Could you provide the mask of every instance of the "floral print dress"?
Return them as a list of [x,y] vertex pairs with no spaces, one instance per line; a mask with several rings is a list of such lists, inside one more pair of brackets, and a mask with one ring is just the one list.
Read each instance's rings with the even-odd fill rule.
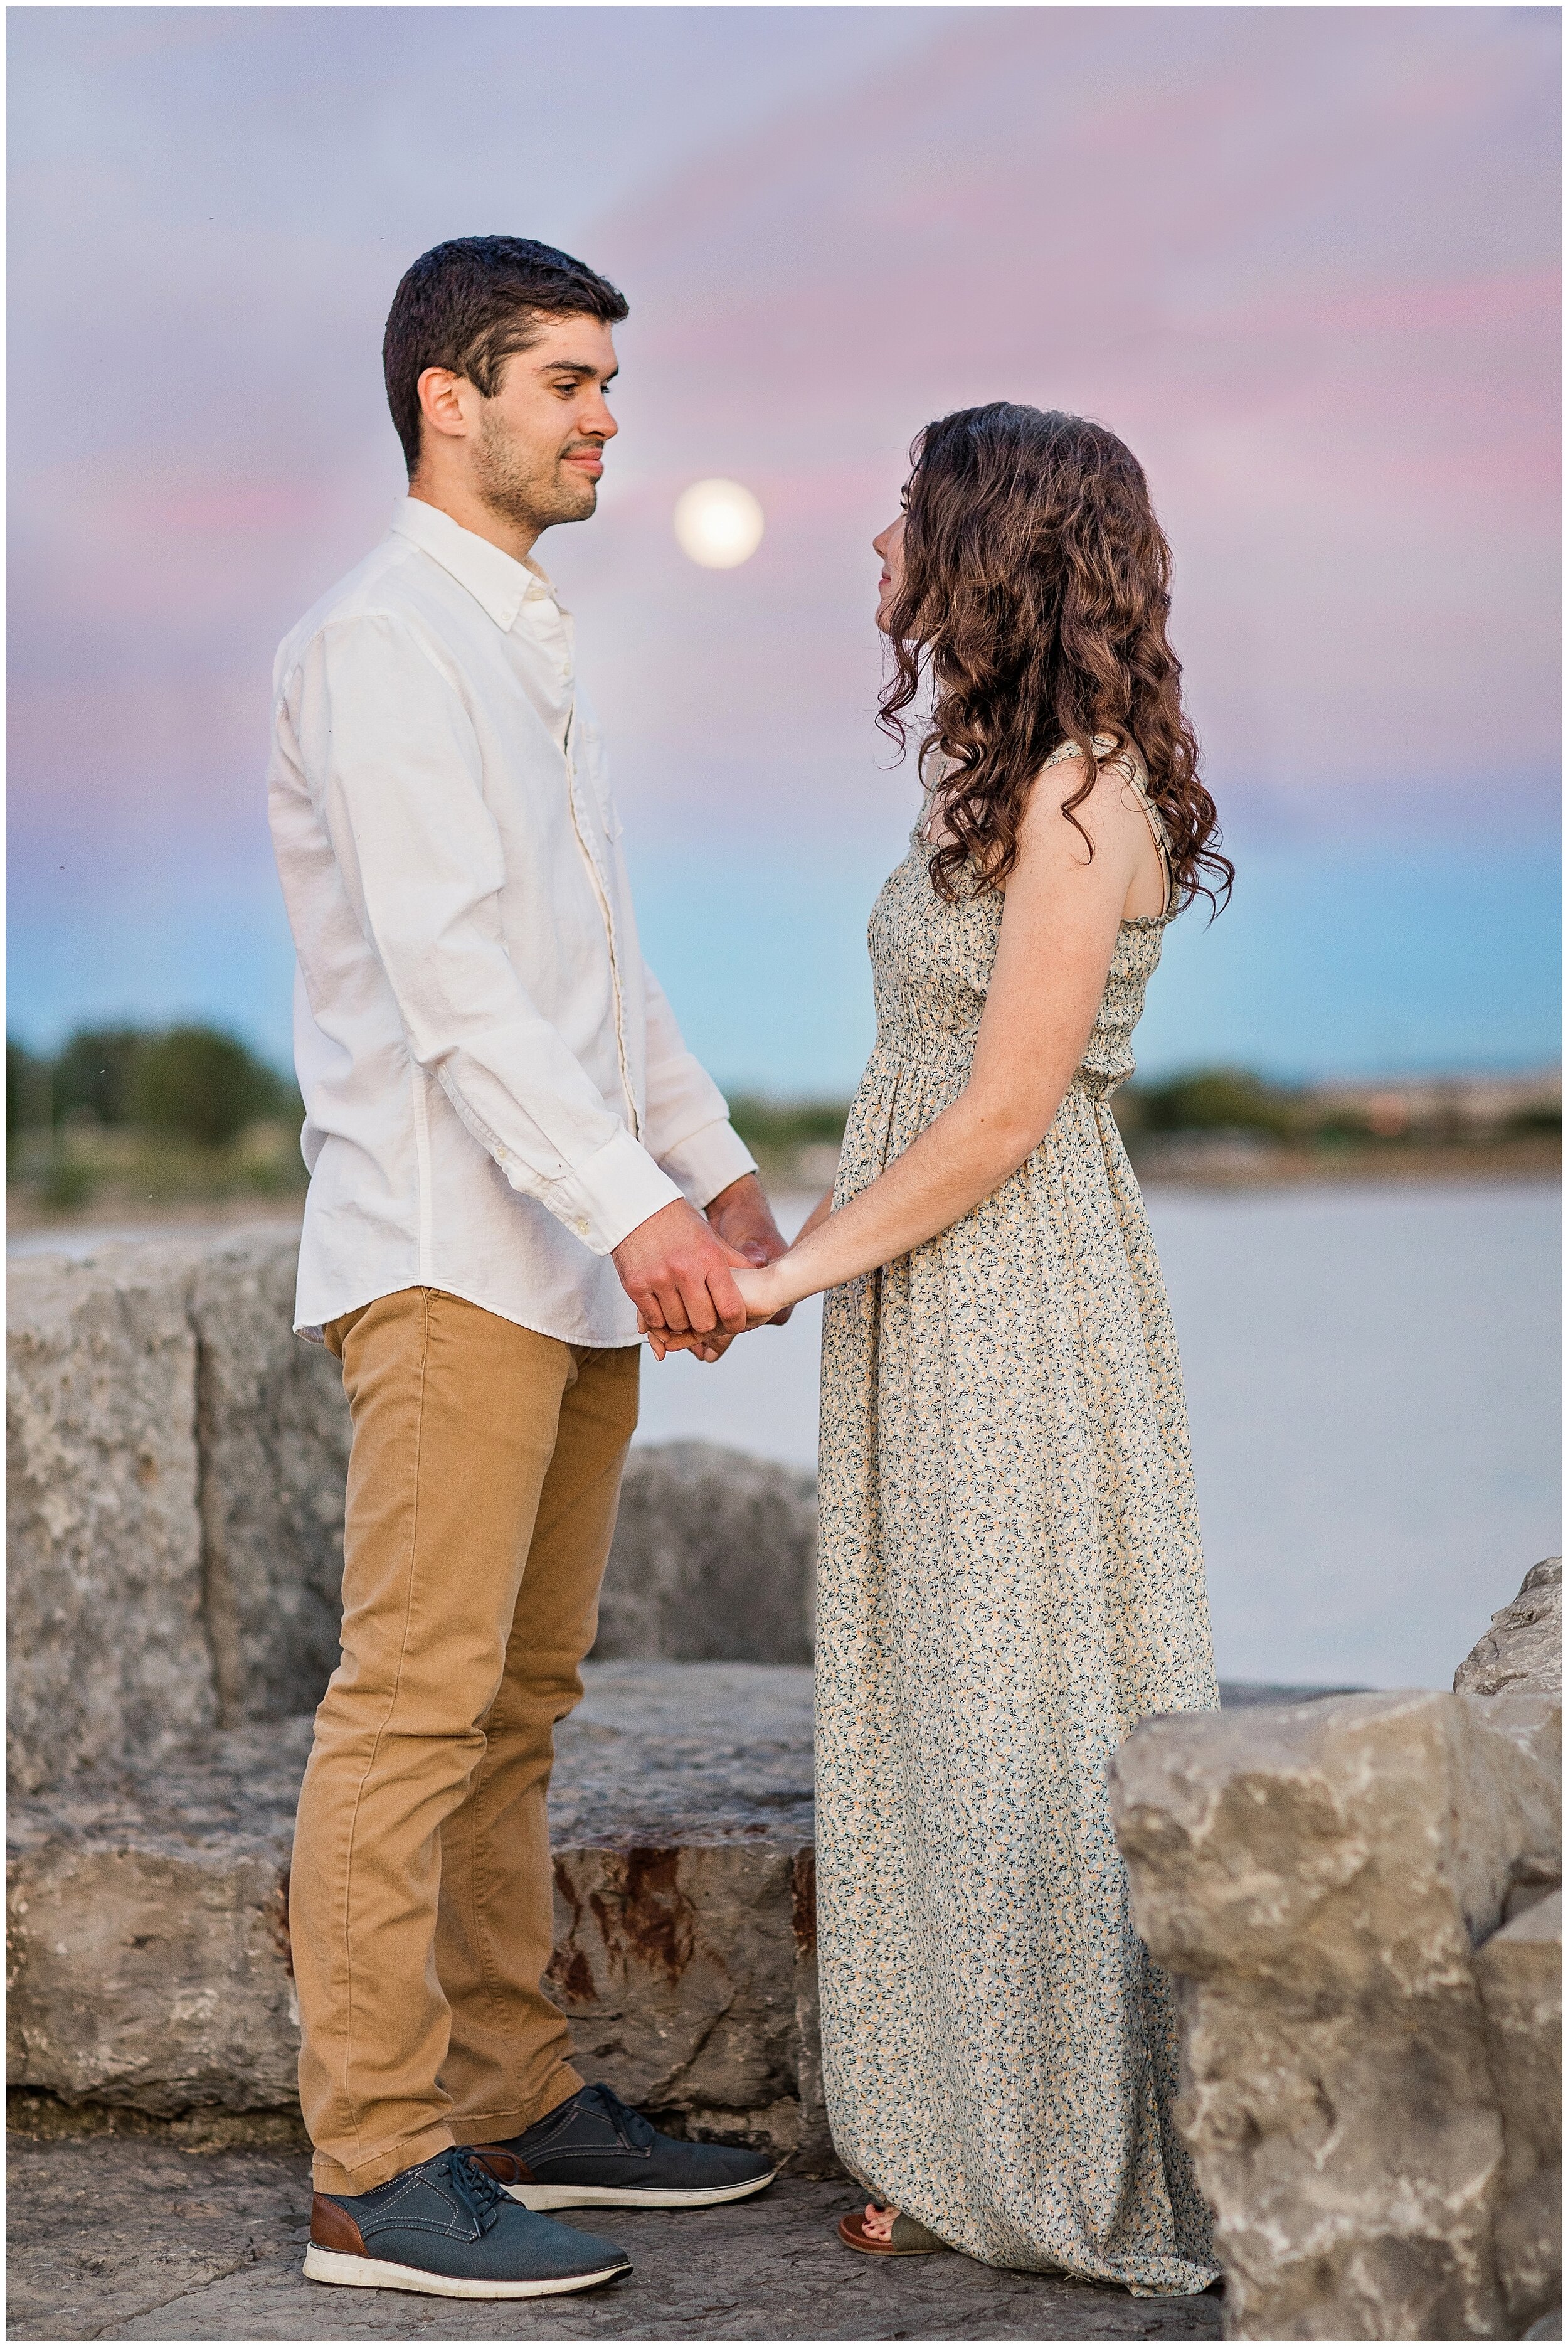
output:
[[[1122,923],[1094,1032],[1049,1134],[1015,1174],[953,1226],[908,1255],[829,1293],[825,1314],[817,1661],[818,1888],[825,2083],[836,2148],[865,2186],[978,2260],[1118,2282],[1141,2294],[1197,2292],[1215,2277],[1207,2215],[1171,2119],[1179,2070],[1171,1989],[1136,1936],[1109,1810],[1107,1763],[1146,1715],[1218,1705],[1178,1354],[1153,1240],[1107,1096],[1134,1068],[1130,1045],[1169,916]],[[1001,900],[969,890],[949,906],[934,893],[920,830],[871,915],[878,1035],[852,1110],[835,1198],[840,1204],[870,1183],[964,1087],[998,944]]]

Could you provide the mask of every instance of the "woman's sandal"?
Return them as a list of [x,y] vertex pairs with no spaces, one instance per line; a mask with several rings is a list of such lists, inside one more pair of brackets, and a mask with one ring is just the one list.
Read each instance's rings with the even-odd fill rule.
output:
[[895,2217],[889,2239],[872,2237],[865,2231],[865,2210],[861,2208],[841,2219],[837,2229],[840,2239],[852,2250],[876,2256],[924,2256],[944,2251],[950,2247],[919,2221],[901,2212]]

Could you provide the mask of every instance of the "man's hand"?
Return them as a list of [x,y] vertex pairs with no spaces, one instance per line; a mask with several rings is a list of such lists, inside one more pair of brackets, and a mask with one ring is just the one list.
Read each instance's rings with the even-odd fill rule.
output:
[[[786,1285],[791,1256],[787,1254],[773,1265],[764,1266],[737,1266],[733,1276],[748,1308],[747,1328],[755,1328],[787,1319],[794,1300]],[[639,1333],[646,1336],[656,1358],[661,1361],[671,1352],[689,1351],[704,1363],[718,1360],[733,1341],[733,1336],[718,1328],[707,1334],[678,1333],[667,1328],[650,1328],[639,1315]],[[788,1299],[780,1303],[781,1291]]]
[[[777,1226],[762,1184],[753,1174],[736,1180],[707,1204],[706,1214],[711,1225],[723,1242],[755,1267],[763,1267],[787,1253],[787,1245]],[[783,1325],[789,1317],[792,1307],[785,1307],[765,1325]]]
[[702,1335],[723,1329],[732,1335],[746,1327],[748,1312],[733,1278],[733,1267],[752,1264],[757,1259],[732,1245],[683,1199],[675,1200],[634,1228],[612,1252],[618,1274],[647,1328]]

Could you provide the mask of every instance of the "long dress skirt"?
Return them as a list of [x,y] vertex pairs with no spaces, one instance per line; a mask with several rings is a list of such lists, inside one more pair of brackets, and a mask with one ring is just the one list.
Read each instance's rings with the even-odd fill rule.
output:
[[[1094,1036],[1049,1135],[1015,1175],[953,1227],[909,1255],[830,1294],[825,1316],[817,1666],[818,1902],[825,2092],[839,2155],[866,2187],[980,2260],[1119,2282],[1142,2294],[1197,2292],[1215,2277],[1207,2215],[1173,2124],[1178,2055],[1171,1988],[1137,1936],[1109,1812],[1107,1767],[1123,1737],[1148,1714],[1217,1706],[1180,1365],[1154,1247],[1106,1095],[1132,1065],[1129,1045],[1165,924],[1124,923]],[[963,1087],[997,944],[996,898],[938,899],[917,835],[871,917],[879,1037],[855,1103],[837,1186],[839,1204],[866,1186]]]

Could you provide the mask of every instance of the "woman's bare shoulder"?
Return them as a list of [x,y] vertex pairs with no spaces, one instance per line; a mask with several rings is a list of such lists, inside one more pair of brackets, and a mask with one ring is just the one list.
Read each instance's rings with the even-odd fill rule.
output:
[[1133,745],[1118,743],[1106,737],[1095,737],[1096,770],[1088,774],[1081,748],[1075,741],[1064,743],[1045,761],[1030,787],[1021,821],[1020,835],[1032,835],[1034,839],[1053,838],[1064,816],[1069,833],[1077,825],[1081,856],[1083,834],[1091,841],[1122,829],[1129,817],[1135,827],[1145,823],[1142,793],[1145,769]]

